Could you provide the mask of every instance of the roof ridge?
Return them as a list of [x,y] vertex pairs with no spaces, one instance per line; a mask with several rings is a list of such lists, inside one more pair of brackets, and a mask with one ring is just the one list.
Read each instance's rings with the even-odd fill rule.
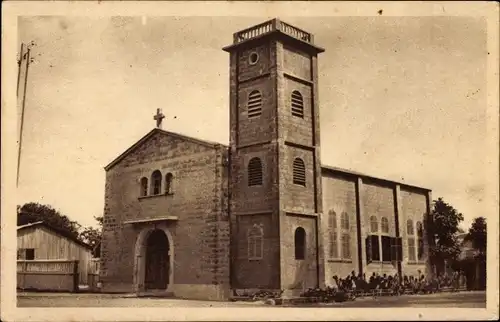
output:
[[37,225],[45,222],[43,221],[37,221],[35,222],[34,222],[22,225],[17,226],[17,229],[20,229],[28,227]]
[[50,230],[65,238],[69,239],[83,247],[85,247],[90,250],[92,250],[92,248],[90,245],[74,236],[73,236],[69,233],[58,227],[56,227],[42,220],[43,221],[38,221],[36,222],[23,225],[17,226],[17,230],[33,227],[40,225],[41,225]]
[[221,143],[197,138],[183,134],[182,133],[169,131],[157,128],[154,128],[137,141],[107,165],[103,168],[107,171],[110,169],[138,147],[139,146],[150,137],[156,133],[160,133],[177,137],[182,138],[195,143],[207,146],[212,148],[216,148],[218,146],[228,148],[229,146]]
[[193,140],[197,141],[201,143],[204,143],[216,146],[219,145],[227,147],[230,147],[227,145],[219,142],[203,139],[199,138],[185,134],[180,132],[176,132],[164,130],[162,129],[157,129],[160,131],[171,135],[178,136]]
[[321,164],[321,168],[327,170],[345,173],[350,175],[363,177],[374,180],[375,181],[379,181],[389,183],[398,184],[402,186],[407,187],[419,189],[429,191],[431,191],[431,189],[420,186],[391,179],[387,178],[379,177],[355,171],[356,170],[351,170],[338,167],[330,166],[325,164]]

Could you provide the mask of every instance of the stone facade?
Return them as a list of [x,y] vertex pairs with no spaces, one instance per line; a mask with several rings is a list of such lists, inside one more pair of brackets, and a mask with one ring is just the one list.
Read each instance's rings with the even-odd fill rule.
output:
[[[323,234],[324,241],[328,244],[332,229],[328,222],[328,217],[333,211],[337,216],[336,242],[337,252],[331,252],[328,246],[325,250],[326,260],[326,273],[327,285],[332,284],[332,275],[345,276],[352,271],[364,273],[368,277],[374,273],[380,274],[416,276],[420,272],[426,275],[432,274],[428,261],[428,242],[425,228],[427,224],[426,214],[429,213],[431,196],[430,190],[360,174],[341,169],[323,166],[323,203],[324,207]],[[402,257],[398,260],[392,257],[388,260],[384,260],[383,255],[384,251],[382,243],[382,236],[401,238],[401,253]],[[377,235],[380,260],[369,259],[367,253],[367,239],[369,235]],[[349,258],[342,257],[342,233],[350,233]],[[419,259],[418,245],[417,222],[422,223],[422,251]],[[343,229],[339,217],[343,212],[347,213],[349,225],[348,229]],[[377,218],[377,231],[372,233],[371,218]],[[413,234],[408,234],[407,225],[409,218],[412,222]],[[387,219],[387,232],[382,231],[382,218]],[[409,239],[413,239],[415,247],[409,248]],[[408,255],[411,250],[414,255],[414,260]]]
[[[323,281],[321,255],[318,237],[319,215],[321,208],[321,186],[319,150],[319,129],[316,56],[323,50],[291,37],[284,37],[278,30],[282,24],[275,19],[269,26],[275,30],[241,43],[237,41],[225,49],[230,55],[230,146],[231,178],[229,182],[231,194],[230,217],[232,233],[234,281],[233,288],[238,289],[254,289],[263,288],[290,291],[295,294],[306,288],[318,286]],[[252,261],[246,235],[254,231],[254,226],[264,226],[263,233],[258,242],[264,244],[264,256]],[[263,182],[257,185],[249,184],[250,160],[258,158],[262,165]],[[301,251],[305,255],[296,255],[297,234],[302,234]],[[265,267],[275,278],[260,273],[259,267]],[[304,178],[300,183],[296,183],[298,177]],[[252,36],[260,31],[254,29]]]
[[[227,170],[223,163],[227,156],[227,148],[217,144],[212,145],[158,129],[154,129],[120,159],[107,167],[102,252],[101,278],[103,285],[103,291],[116,292],[144,292],[144,272],[140,269],[143,258],[139,236],[154,229],[164,229],[169,237],[170,253],[169,286],[166,291],[174,291],[178,296],[210,298],[222,298],[228,296],[229,282],[229,226],[227,208]],[[168,194],[163,190],[157,195],[140,196],[140,181],[142,177],[150,178],[154,170],[160,170],[163,176],[168,173],[173,173],[172,190]]]
[[[430,274],[427,264],[428,246],[425,233],[426,215],[430,210],[430,190],[321,165],[320,142],[317,55],[324,50],[313,44],[313,36],[277,20],[234,34],[235,44],[225,48],[230,57],[230,146],[195,139],[159,129],[153,130],[106,167],[106,180],[101,277],[104,291],[148,293],[146,277],[153,264],[147,263],[148,237],[155,230],[164,233],[168,242],[168,254],[163,254],[161,273],[166,273],[167,287],[159,291],[187,298],[226,299],[241,290],[284,290],[285,294],[297,295],[306,288],[332,285],[332,275],[344,277],[352,272],[411,275],[419,271]],[[386,254],[375,261],[367,248],[368,235],[377,235],[379,252]],[[400,240],[400,252],[391,253],[390,260],[381,243],[391,237],[391,243]],[[161,173],[161,191],[152,192],[156,169]],[[418,251],[417,221],[423,223],[422,248]],[[376,233],[371,232],[371,218],[376,218],[378,224]],[[259,167],[251,169],[249,163],[257,158]],[[413,233],[407,229],[408,219],[412,222]],[[391,245],[391,252],[398,249],[398,244]],[[143,178],[150,180],[144,187]]]
[[[325,243],[325,281],[326,285],[332,286],[334,282],[332,278],[335,275],[342,277],[349,275],[354,270],[359,272],[359,257],[357,245],[358,236],[357,225],[358,227],[357,212],[357,182],[356,178],[351,178],[340,175],[334,175],[325,172],[323,175],[323,209],[324,209],[322,225],[322,236]],[[344,234],[349,234],[350,238],[350,242],[347,253],[343,254],[342,238]],[[349,222],[348,229],[341,227],[341,219],[343,213],[347,214]],[[335,216],[335,222],[337,229],[333,225],[329,216]]]

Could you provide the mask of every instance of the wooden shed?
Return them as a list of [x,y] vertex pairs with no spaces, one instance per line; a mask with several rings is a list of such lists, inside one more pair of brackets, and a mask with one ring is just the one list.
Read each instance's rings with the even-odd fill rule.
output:
[[34,260],[38,262],[38,266],[43,270],[44,264],[50,272],[54,269],[47,266],[54,266],[56,262],[73,261],[78,260],[79,284],[87,285],[88,270],[92,259],[92,249],[90,246],[67,233],[63,231],[50,226],[42,221],[19,226],[17,227],[17,257],[18,261],[29,260]]

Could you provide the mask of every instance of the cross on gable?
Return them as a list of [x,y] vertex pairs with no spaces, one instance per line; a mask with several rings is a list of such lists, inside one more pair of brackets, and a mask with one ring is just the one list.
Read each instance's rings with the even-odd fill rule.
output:
[[157,128],[161,128],[161,125],[162,121],[165,117],[163,113],[162,114],[161,109],[158,108],[156,114],[153,119],[157,122],[156,123]]

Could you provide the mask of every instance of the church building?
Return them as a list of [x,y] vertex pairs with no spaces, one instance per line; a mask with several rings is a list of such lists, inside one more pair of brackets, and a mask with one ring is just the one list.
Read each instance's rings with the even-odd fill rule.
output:
[[233,34],[233,44],[223,48],[229,53],[230,83],[230,146],[189,137],[161,129],[162,114],[157,110],[157,126],[105,167],[106,173],[104,220],[101,260],[101,279],[103,292],[125,292],[139,294],[173,295],[184,298],[224,300],[241,291],[282,290],[289,295],[299,295],[304,289],[334,284],[332,276],[344,277],[352,272],[365,274],[367,278],[374,273],[404,276],[432,273],[428,262],[427,219],[431,205],[431,190],[325,165],[320,160],[320,107],[318,93],[318,56],[325,51],[314,43],[313,35],[278,19],[274,19]]

